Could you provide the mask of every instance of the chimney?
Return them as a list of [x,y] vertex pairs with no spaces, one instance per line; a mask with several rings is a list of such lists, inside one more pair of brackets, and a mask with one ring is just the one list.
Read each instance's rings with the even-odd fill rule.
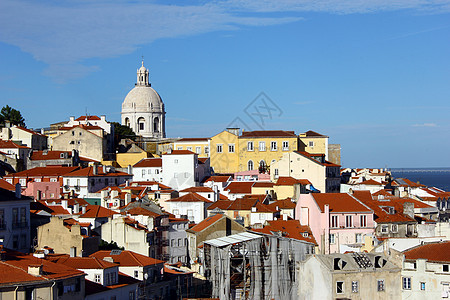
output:
[[70,116],[69,120],[71,121],[69,122],[74,122],[74,116]]
[[403,205],[403,214],[406,216],[410,217],[410,218],[414,219],[414,203],[406,202]]
[[125,205],[129,205],[127,204],[131,203],[131,195],[130,193],[126,193],[125,196]]
[[62,199],[61,202],[62,207],[67,210],[68,206],[68,200],[66,199]]
[[116,190],[112,190],[111,193],[111,199],[113,199],[117,197],[118,197],[119,193],[120,192]]
[[95,164],[92,166],[93,170],[93,175],[98,175],[98,165]]
[[101,115],[101,117],[100,115],[101,121],[106,121],[106,116],[105,115]]
[[41,200],[41,193],[43,193],[39,190],[38,189],[36,195],[35,200]]
[[104,257],[103,260],[111,263],[114,263],[114,261],[112,257]]
[[127,173],[130,175],[132,175],[132,166],[130,165],[128,165],[127,169]]
[[20,183],[17,183],[15,186],[15,196],[17,199],[21,199],[21,187]]
[[80,211],[80,207],[79,203],[75,203],[74,206],[73,212],[75,213],[79,213]]
[[106,174],[107,173],[107,169],[105,165],[103,165],[103,173]]
[[213,185],[214,195],[214,201],[218,201],[220,198],[218,190],[218,186],[217,185]]
[[226,132],[227,131],[237,136],[239,135],[239,130],[241,129],[237,128],[226,128]]
[[81,208],[82,214],[85,214],[86,212],[86,206],[82,206]]
[[42,274],[42,265],[34,264],[28,266],[28,274],[35,276],[41,276]]
[[45,132],[44,128],[41,128],[40,132],[43,136]]
[[256,207],[254,206],[252,207],[251,208],[251,212],[256,212]]
[[286,214],[281,215],[283,216],[283,220],[286,221],[288,220],[288,215]]
[[9,120],[5,120],[5,128],[11,128],[11,122]]
[[129,180],[126,180],[125,185],[127,188],[129,185]]

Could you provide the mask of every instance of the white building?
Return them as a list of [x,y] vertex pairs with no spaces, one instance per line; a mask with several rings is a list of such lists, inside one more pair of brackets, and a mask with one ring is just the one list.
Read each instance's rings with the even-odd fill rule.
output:
[[149,181],[162,182],[162,158],[144,158],[133,166],[132,172],[134,181]]
[[162,183],[176,190],[184,189],[191,187],[198,186],[204,178],[210,175],[209,159],[204,162],[198,159],[198,155],[197,154],[187,150],[174,150],[170,152],[162,155],[162,171],[163,169]]
[[207,217],[207,209],[213,202],[201,196],[196,193],[189,193],[185,195],[174,199],[166,200],[166,204],[169,203],[169,211],[173,214],[178,218],[183,216],[191,221],[198,224]]
[[137,134],[146,138],[154,138],[158,139],[165,138],[165,112],[164,105],[159,94],[152,88],[149,79],[149,71],[144,66],[143,61],[140,69],[137,70],[137,82],[135,86],[127,95],[122,105],[122,125],[125,125],[131,128]]

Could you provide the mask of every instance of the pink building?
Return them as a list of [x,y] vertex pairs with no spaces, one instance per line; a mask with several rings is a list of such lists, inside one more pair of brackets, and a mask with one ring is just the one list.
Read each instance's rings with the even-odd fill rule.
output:
[[36,200],[47,199],[60,199],[60,190],[61,190],[59,182],[29,182],[27,187],[22,193],[23,195],[32,197]]
[[260,173],[259,170],[252,170],[248,171],[243,171],[234,173],[234,180],[237,181],[270,181],[270,174],[264,173]]
[[322,254],[337,253],[343,253],[347,251],[358,251],[358,249],[364,242],[364,235],[373,235],[375,226],[373,219],[373,211],[367,206],[350,194],[338,193],[312,193],[310,194],[301,194],[296,206],[296,219],[300,220],[301,225],[306,225],[310,227]]

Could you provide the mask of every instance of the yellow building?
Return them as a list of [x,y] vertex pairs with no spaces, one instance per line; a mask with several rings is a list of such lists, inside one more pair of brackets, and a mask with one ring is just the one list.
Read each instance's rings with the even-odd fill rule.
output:
[[127,145],[127,149],[125,153],[117,153],[116,155],[116,159],[117,163],[120,167],[125,168],[129,166],[129,165],[133,166],[134,165],[141,160],[145,158],[149,158],[154,156],[153,155],[146,151],[145,151],[134,143]]
[[210,141],[210,164],[213,168],[215,173],[234,173],[239,171],[239,141],[238,137],[239,133],[239,129],[235,128],[229,128],[225,130],[212,137]]
[[284,153],[287,153],[298,150],[298,136],[292,131],[271,130],[269,131],[251,131],[243,132],[239,139],[239,162],[238,171],[254,170],[263,167],[267,168],[274,162],[280,159]]
[[328,141],[329,137],[310,130],[304,133],[299,134],[300,143],[298,151],[304,151],[313,154],[325,154],[325,159],[328,160]]
[[206,158],[210,157],[210,138],[183,138],[173,142],[173,150],[186,150],[191,151],[197,154],[199,158]]

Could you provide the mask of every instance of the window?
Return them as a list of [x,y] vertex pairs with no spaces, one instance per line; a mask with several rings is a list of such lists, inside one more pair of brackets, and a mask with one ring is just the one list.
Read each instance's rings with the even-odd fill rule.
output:
[[397,233],[398,231],[398,224],[392,224],[391,226],[391,230],[393,233]]
[[136,292],[133,291],[129,292],[129,300],[135,300],[135,293]]
[[346,218],[346,227],[348,228],[353,227],[352,218],[352,216],[351,215],[347,215]]
[[253,141],[251,141],[247,143],[247,151],[254,151],[254,148]]
[[363,242],[362,235],[361,233],[356,233],[355,235],[355,239],[356,243],[361,244]]
[[266,151],[266,146],[265,142],[259,142],[259,151]]
[[443,272],[449,272],[449,265],[448,264],[444,264],[443,267]]
[[357,281],[352,281],[352,293],[358,293],[359,291],[359,282]]
[[101,283],[101,275],[99,274],[95,274],[94,281],[97,283]]
[[312,141],[309,142],[309,147],[314,147],[314,142]]
[[184,246],[182,244],[182,240],[180,237],[178,240],[178,247]]
[[228,152],[230,153],[234,153],[235,151],[235,144],[229,144],[228,147]]
[[187,149],[188,151],[192,151],[192,147],[188,146]]
[[388,225],[382,225],[381,228],[381,233],[388,233]]
[[176,164],[178,164],[178,159],[175,159],[174,162]]
[[187,172],[186,171],[184,175],[186,175],[183,177],[188,178],[189,177],[189,173]]
[[253,162],[254,161],[250,160],[248,162],[248,169],[249,171],[253,170],[254,167]]
[[337,281],[336,284],[336,293],[339,294],[344,293],[344,282],[341,281]]
[[175,247],[175,239],[171,239],[171,247]]
[[424,292],[425,288],[425,282],[421,282],[420,285],[420,290],[423,290]]
[[378,280],[377,283],[377,290],[380,291],[384,291],[385,289],[385,287],[384,280]]
[[73,130],[72,133],[73,137],[75,134],[75,132]]
[[146,173],[146,170],[144,169],[142,169],[142,175],[143,177]]
[[196,147],[196,152],[197,154],[201,154],[201,147]]
[[137,278],[138,278],[139,272],[140,271],[136,270],[134,272],[134,277]]
[[209,153],[209,147],[207,146],[205,146],[204,150],[206,155],[207,154]]
[[177,150],[183,150],[183,148],[184,147],[181,146],[177,147]]
[[338,216],[331,216],[331,226],[332,228],[336,228],[339,227],[338,222]]
[[277,169],[275,169],[274,172],[275,177],[278,177],[279,175],[279,170]]
[[283,141],[282,143],[283,151],[288,151],[289,149],[289,142],[287,141]]
[[13,235],[13,248],[14,250],[18,250],[19,248],[19,236],[17,235]]
[[223,151],[223,145],[221,144],[217,144],[217,153],[222,153]]
[[329,236],[329,240],[330,244],[335,244],[335,234],[330,234]]
[[361,215],[360,218],[360,227],[366,227],[367,225],[367,216],[365,215]]
[[406,290],[411,290],[411,277],[403,277],[402,279],[403,285],[403,289]]
[[271,144],[271,151],[277,151],[277,142],[276,141],[272,141]]

